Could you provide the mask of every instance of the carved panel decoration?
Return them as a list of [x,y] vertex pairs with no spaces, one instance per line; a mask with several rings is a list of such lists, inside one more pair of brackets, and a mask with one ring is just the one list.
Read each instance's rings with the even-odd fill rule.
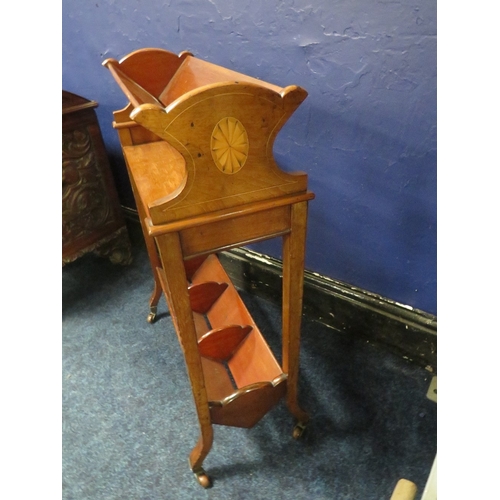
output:
[[113,263],[127,264],[131,262],[131,249],[127,231],[112,178],[97,119],[93,109],[97,104],[63,90],[62,170],[62,241],[63,265],[89,252],[110,258]]
[[226,117],[219,121],[216,125],[213,131],[211,141],[211,150],[214,161],[218,169],[222,172],[228,174],[233,174],[239,171],[245,164],[248,154],[249,145],[248,136],[245,128],[240,121],[233,117]]
[[63,183],[62,194],[62,209],[63,219],[62,232],[63,240],[81,238],[89,235],[95,229],[108,223],[113,223],[111,205],[106,193],[106,187],[101,173],[98,167],[90,136],[86,129],[78,129],[63,135],[62,162]]

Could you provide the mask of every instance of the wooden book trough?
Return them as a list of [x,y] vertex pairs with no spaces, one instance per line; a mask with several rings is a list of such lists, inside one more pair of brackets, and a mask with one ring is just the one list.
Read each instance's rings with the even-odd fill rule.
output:
[[[103,62],[130,101],[124,109],[114,112],[114,126],[118,132],[140,218],[153,273],[155,286],[150,299],[149,322],[155,321],[159,298],[164,292],[185,358],[202,435],[190,456],[190,466],[202,486],[209,487],[212,482],[201,466],[212,445],[214,424],[251,428],[283,398],[297,421],[293,435],[299,438],[309,418],[297,403],[297,391],[305,243],[308,201],[315,196],[307,190],[307,176],[303,173],[286,173],[279,168],[273,157],[273,145],[278,132],[308,94],[297,85],[282,88],[204,61],[186,52],[176,55],[163,49],[141,49],[119,60],[109,59]],[[219,251],[275,237],[283,239],[283,278],[282,365],[278,363],[216,256]]]

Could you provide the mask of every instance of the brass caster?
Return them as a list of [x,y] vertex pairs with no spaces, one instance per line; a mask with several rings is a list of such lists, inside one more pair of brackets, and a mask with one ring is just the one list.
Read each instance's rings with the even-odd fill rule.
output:
[[150,312],[148,316],[147,317],[147,322],[151,324],[155,321],[157,313],[157,308],[156,306],[152,306],[150,309]]
[[209,477],[204,470],[202,468],[197,471],[194,471],[194,474],[198,482],[202,487],[206,489],[211,487],[212,485],[211,479]]
[[299,423],[294,427],[292,435],[294,439],[298,440],[299,439],[302,437],[306,428],[306,425],[301,423]]

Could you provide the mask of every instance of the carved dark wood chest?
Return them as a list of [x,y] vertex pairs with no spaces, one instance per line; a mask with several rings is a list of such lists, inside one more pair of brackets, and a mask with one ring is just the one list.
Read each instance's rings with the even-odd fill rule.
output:
[[111,262],[125,265],[131,263],[131,248],[128,234],[110,168],[95,110],[97,103],[63,90],[62,95],[62,254],[63,266],[68,263],[89,252],[93,252],[101,256],[110,258]]

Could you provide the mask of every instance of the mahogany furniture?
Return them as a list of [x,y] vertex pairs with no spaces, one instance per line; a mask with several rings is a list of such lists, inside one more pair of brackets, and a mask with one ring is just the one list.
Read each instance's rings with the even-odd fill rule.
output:
[[113,180],[95,111],[97,103],[63,90],[62,96],[62,266],[89,252],[110,258],[111,262],[125,265],[131,263],[131,245]]
[[[308,202],[315,195],[307,190],[307,176],[303,173],[286,173],[279,168],[273,157],[273,143],[278,132],[308,94],[298,86],[282,88],[204,61],[187,52],[177,55],[162,49],[142,49],[131,53],[120,60],[108,59],[103,62],[129,100],[126,108],[114,112],[114,126],[118,132],[135,197],[152,268],[155,285],[150,301],[149,321],[154,321],[159,298],[164,291],[185,359],[202,435],[190,455],[190,466],[202,486],[208,487],[212,482],[201,466],[212,445],[214,424],[251,428],[283,397],[297,422],[293,435],[299,438],[310,417],[298,405],[297,390],[305,244]],[[278,363],[216,256],[218,251],[276,237],[283,239],[282,364]]]

